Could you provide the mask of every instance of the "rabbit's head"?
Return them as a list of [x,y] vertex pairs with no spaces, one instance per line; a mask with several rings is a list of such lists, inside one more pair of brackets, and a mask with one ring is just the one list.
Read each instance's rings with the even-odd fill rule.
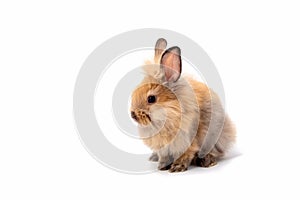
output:
[[144,79],[132,93],[131,108],[131,117],[140,125],[144,126],[151,125],[155,127],[162,126],[162,124],[170,126],[177,126],[177,121],[180,122],[181,114],[181,110],[180,103],[173,89],[176,87],[181,74],[181,51],[179,47],[172,47],[166,50],[165,50],[167,43],[165,39],[159,39],[156,43],[155,47],[154,62],[147,62],[144,68],[146,75]]

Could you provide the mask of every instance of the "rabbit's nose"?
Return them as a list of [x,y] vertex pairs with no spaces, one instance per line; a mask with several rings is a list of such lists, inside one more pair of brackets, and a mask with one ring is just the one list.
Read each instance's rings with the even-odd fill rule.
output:
[[135,120],[137,121],[137,116],[134,111],[131,111],[131,117]]

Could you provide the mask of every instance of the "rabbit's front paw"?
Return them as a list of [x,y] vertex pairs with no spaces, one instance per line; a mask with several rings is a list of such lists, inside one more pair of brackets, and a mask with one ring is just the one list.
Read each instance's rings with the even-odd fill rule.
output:
[[174,163],[171,165],[171,169],[170,167],[169,172],[173,173],[174,172],[182,172],[187,170],[188,168],[188,166],[182,163]]

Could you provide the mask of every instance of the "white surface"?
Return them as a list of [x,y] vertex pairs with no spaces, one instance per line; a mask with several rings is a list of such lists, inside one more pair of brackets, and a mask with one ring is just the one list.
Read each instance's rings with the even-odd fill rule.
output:
[[[46,4],[39,1],[0,2],[0,89],[1,93],[0,116],[0,159],[0,199],[102,199],[106,198],[139,199],[172,199],[176,198],[191,199],[249,199],[260,198],[299,199],[298,185],[300,164],[298,159],[299,117],[300,106],[299,85],[300,47],[299,6],[297,1],[250,1],[246,3],[239,1],[212,1],[195,4],[171,1],[172,3],[152,0],[147,2],[137,1],[110,1],[104,4],[99,1],[80,3],[72,1],[52,1]],[[183,174],[170,174],[163,172],[137,176],[118,173],[102,166],[89,155],[81,144],[75,130],[72,113],[72,96],[75,80],[82,63],[92,50],[108,38],[124,31],[147,27],[153,27],[170,29],[184,34],[200,44],[215,62],[223,81],[227,99],[227,110],[237,125],[238,135],[238,150],[242,155],[222,162],[217,167],[210,169],[195,168]]]

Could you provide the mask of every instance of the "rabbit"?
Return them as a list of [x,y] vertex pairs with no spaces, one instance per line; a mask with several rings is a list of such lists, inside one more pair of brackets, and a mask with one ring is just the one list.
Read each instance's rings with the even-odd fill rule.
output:
[[181,76],[182,69],[181,50],[178,46],[174,46],[167,49],[167,41],[163,38],[159,38],[155,44],[154,57],[152,61],[146,61],[143,69],[145,73],[145,77],[142,81],[132,93],[130,113],[132,118],[137,122],[139,135],[143,141],[153,152],[149,159],[152,161],[158,161],[158,170],[169,170],[169,172],[181,172],[186,171],[191,164],[203,167],[210,167],[216,165],[218,160],[223,157],[235,141],[236,134],[235,127],[228,116],[225,112],[218,96],[206,85],[189,76]]

